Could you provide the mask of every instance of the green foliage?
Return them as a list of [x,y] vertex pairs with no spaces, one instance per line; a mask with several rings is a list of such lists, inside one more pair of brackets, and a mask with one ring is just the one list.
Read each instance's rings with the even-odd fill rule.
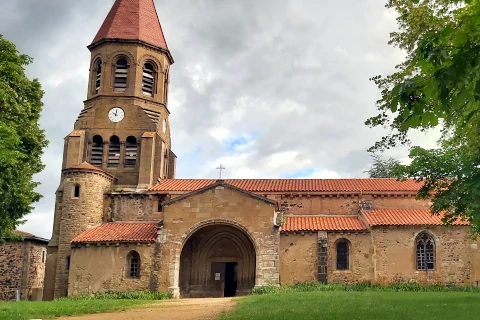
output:
[[353,284],[336,284],[338,283],[325,284],[318,282],[312,282],[308,283],[301,283],[294,285],[271,286],[257,287],[252,290],[252,293],[256,295],[269,294],[276,294],[296,292],[331,292],[336,291],[359,292],[367,291],[396,292],[471,292],[480,293],[480,287],[470,286],[460,286],[436,284],[426,285],[415,283],[395,283],[384,285],[374,285],[369,282],[361,282]]
[[369,170],[365,171],[369,176],[371,178],[391,178],[395,177],[395,169],[401,164],[400,161],[391,157],[387,159],[383,159],[380,155],[372,154],[372,158],[373,162]]
[[347,292],[338,291],[334,292],[293,292],[264,295],[254,295],[239,299],[236,309],[221,316],[219,320],[235,320],[245,319],[258,320],[277,319],[281,320],[294,319],[310,320],[325,319],[352,319],[361,320],[382,319],[395,320],[418,319],[427,320],[450,319],[475,320],[480,318],[480,295],[476,293],[460,292],[376,292],[372,291],[358,292]]
[[69,316],[107,312],[121,311],[144,304],[152,303],[151,299],[147,301],[141,300],[80,300],[76,301],[72,300],[56,300],[54,301],[32,301],[10,302],[4,302],[0,301],[0,319],[17,320],[44,319],[50,319],[65,316]]
[[451,222],[460,216],[471,222],[474,234],[480,231],[480,207],[475,201],[480,193],[480,183],[477,183],[480,152],[480,0],[463,1],[449,0],[389,0],[386,7],[397,11],[398,15],[397,19],[399,30],[390,34],[390,44],[406,51],[406,60],[396,67],[397,71],[385,77],[379,76],[371,78],[381,91],[381,98],[376,103],[378,114],[365,122],[371,127],[382,126],[392,130],[372,147],[368,151],[383,151],[397,145],[410,143],[407,134],[413,129],[426,130],[439,126],[442,130],[442,136],[438,150],[426,150],[416,147],[411,149],[412,164],[401,169],[397,176],[405,178],[414,178],[424,184],[418,195],[419,199],[433,196],[432,213],[446,213],[445,223]]
[[447,225],[460,219],[469,221],[472,226],[472,234],[476,235],[480,234],[480,204],[478,200],[480,197],[480,152],[470,153],[465,151],[463,147],[452,143],[444,142],[441,148],[428,150],[418,147],[412,148],[410,154],[412,161],[410,165],[398,167],[397,176],[401,178],[412,178],[423,183],[417,196],[418,198],[427,199],[434,195],[431,208],[433,214],[444,214],[443,222]]
[[160,300],[171,299],[172,297],[171,293],[163,292],[139,291],[141,292],[110,292],[88,295],[80,295],[61,298],[57,299],[58,300],[76,301],[87,300]]
[[32,178],[34,174],[39,173],[44,167],[41,161],[42,150],[46,147],[48,142],[45,137],[44,132],[38,127],[38,122],[43,105],[41,100],[43,96],[40,83],[36,80],[30,80],[26,77],[24,68],[33,61],[26,55],[20,54],[13,43],[5,39],[0,34],[0,239],[10,237],[12,231],[24,216],[32,210],[31,204],[39,200],[41,196],[33,190],[39,185]]

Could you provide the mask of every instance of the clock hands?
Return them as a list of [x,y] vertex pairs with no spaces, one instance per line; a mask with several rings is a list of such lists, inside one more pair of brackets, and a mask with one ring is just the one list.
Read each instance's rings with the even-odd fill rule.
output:
[[124,115],[124,111],[120,108],[119,107],[115,107],[111,109],[110,110],[108,114],[108,115],[111,121],[115,122],[119,122],[123,119]]

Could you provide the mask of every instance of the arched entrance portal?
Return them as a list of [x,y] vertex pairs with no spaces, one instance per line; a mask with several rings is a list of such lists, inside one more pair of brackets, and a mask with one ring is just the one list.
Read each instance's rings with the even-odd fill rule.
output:
[[246,233],[235,227],[227,225],[209,225],[198,230],[185,242],[180,258],[180,293],[182,297],[217,297],[241,295],[249,292],[255,286],[255,274],[256,258],[254,246]]

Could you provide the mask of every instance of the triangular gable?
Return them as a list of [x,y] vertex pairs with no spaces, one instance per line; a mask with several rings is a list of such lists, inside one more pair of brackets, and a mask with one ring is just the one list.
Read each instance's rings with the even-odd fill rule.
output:
[[229,189],[234,190],[243,194],[247,196],[267,203],[273,205],[277,206],[277,202],[275,201],[248,191],[228,184],[223,180],[218,180],[214,183],[209,185],[190,192],[174,198],[163,202],[161,206],[167,206],[171,204],[176,202],[181,201],[192,196],[198,195],[203,193],[209,190],[214,189],[220,186]]

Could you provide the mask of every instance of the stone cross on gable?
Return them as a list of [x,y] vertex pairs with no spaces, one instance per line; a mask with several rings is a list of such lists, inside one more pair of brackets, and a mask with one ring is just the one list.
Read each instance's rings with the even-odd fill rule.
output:
[[219,179],[223,178],[222,177],[222,170],[227,169],[221,164],[215,169],[219,170]]

